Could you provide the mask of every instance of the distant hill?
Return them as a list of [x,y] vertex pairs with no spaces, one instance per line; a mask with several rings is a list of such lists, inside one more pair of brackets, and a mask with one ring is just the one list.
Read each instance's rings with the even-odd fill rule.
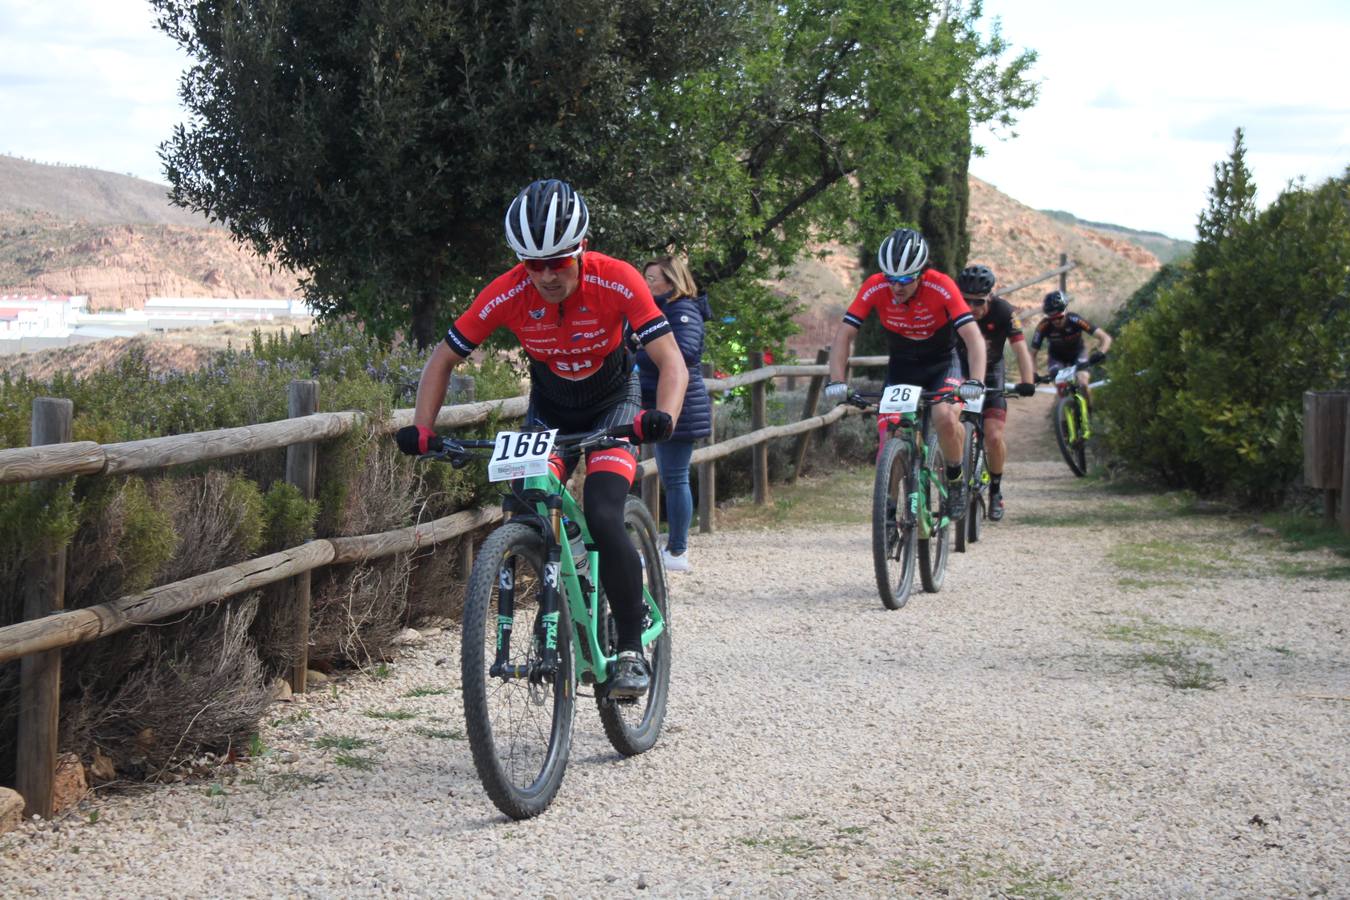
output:
[[165,185],[92,169],[38,164],[0,155],[0,294],[88,295],[94,309],[140,308],[151,296],[280,298],[299,296],[298,278],[238,244],[226,229],[211,226],[205,218],[169,204]]
[[1130,241],[1150,251],[1164,264],[1175,261],[1189,254],[1194,245],[1191,241],[1174,239],[1158,232],[1142,231],[1112,224],[1083,220],[1066,211],[1056,210],[1040,210],[1045,214],[1059,221],[1088,228]]
[[[1074,311],[1104,320],[1160,267],[1159,257],[1120,231],[1116,233],[1057,218],[1025,206],[974,176],[970,180],[970,210],[967,221],[971,239],[969,262],[989,265],[999,277],[999,286],[1011,286],[1059,266],[1059,253],[1066,253],[1077,265],[1067,278]],[[797,298],[803,307],[796,319],[803,332],[791,341],[799,356],[813,356],[817,348],[828,345],[844,309],[852,299],[864,275],[855,248],[831,244],[820,248],[817,257],[799,262],[774,286],[779,292]],[[1053,280],[1023,288],[1007,298],[1024,313],[1028,324],[1038,316],[1041,297],[1058,283]]]
[[62,221],[77,221],[97,225],[120,224],[171,225],[189,227],[213,227],[205,216],[169,204],[167,186],[132,177],[90,168],[41,164],[0,154],[0,211],[33,211],[48,214]]

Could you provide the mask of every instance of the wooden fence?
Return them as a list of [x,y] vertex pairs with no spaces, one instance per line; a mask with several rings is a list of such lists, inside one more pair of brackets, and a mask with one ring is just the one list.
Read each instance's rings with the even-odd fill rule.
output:
[[[296,660],[289,679],[294,690],[303,691],[307,665],[310,574],[323,566],[364,561],[440,543],[469,534],[502,518],[500,508],[479,508],[381,534],[322,539],[87,608],[64,610],[65,545],[39,547],[25,575],[23,621],[0,628],[0,663],[21,659],[16,786],[26,801],[25,814],[50,816],[56,759],[61,650],[274,584],[289,581],[284,595],[297,600],[293,636]],[[242,427],[113,444],[70,441],[73,404],[69,400],[42,398],[34,401],[30,447],[0,450],[0,483],[31,483],[31,490],[49,492],[61,489],[51,479],[128,473],[287,448],[286,479],[310,499],[316,491],[316,444],[367,426],[364,415],[353,412],[318,413],[319,384],[301,380],[290,385],[287,420]],[[720,443],[712,436],[692,454],[700,472],[700,529],[713,531],[714,461],[751,446],[754,502],[766,503],[769,495],[767,441],[796,435],[794,481],[801,470],[810,434],[857,410],[842,405],[820,415],[816,408],[828,367],[826,351],[821,350],[814,365],[763,366],[762,354],[751,354],[749,370],[729,378],[704,380],[712,394],[748,386],[751,392],[752,432]],[[766,386],[769,379],[810,377],[807,398],[799,421],[779,426],[766,425]],[[518,419],[526,411],[527,397],[442,407],[435,422],[442,429],[481,423],[493,415]],[[638,468],[650,503],[657,504],[655,462],[646,458]],[[399,410],[379,426],[384,434],[411,423],[412,409]],[[849,366],[884,366],[887,357],[853,357]]]

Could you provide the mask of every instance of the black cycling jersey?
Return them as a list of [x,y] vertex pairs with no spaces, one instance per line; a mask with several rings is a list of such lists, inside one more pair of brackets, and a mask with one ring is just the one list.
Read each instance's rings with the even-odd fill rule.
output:
[[1051,358],[1066,362],[1077,360],[1083,350],[1083,334],[1093,334],[1097,329],[1087,320],[1073,313],[1068,313],[1057,321],[1048,317],[1038,323],[1031,341],[1032,353],[1036,352],[1048,338],[1049,344],[1049,354]]
[[[1025,340],[1019,319],[1010,303],[999,297],[992,297],[989,301],[989,311],[981,318],[976,319],[975,323],[986,343],[986,378],[1002,362],[1005,344],[1009,342],[1015,343]],[[967,348],[964,341],[956,341],[956,349],[962,360],[963,368],[968,368],[966,361]]]

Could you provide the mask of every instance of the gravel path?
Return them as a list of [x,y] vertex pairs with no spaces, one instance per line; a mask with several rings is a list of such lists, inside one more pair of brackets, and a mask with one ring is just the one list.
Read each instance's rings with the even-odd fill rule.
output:
[[[31,825],[0,840],[0,894],[15,895],[276,896],[618,895],[756,896],[940,894],[958,896],[1346,896],[1350,877],[1350,653],[1347,581],[1324,578],[1332,558],[1284,551],[1240,520],[1149,496],[1116,495],[1072,479],[1061,461],[1010,464],[1007,518],[967,555],[955,555],[942,593],[916,595],[901,612],[883,611],[873,586],[865,521],[870,481],[864,472],[801,489],[847,525],[810,525],[801,501],[691,544],[697,571],[673,578],[675,664],[666,732],[653,752],[625,761],[610,750],[590,701],[579,702],[572,762],[554,807],[537,820],[515,824],[498,815],[479,786],[462,733],[456,633],[433,635],[379,677],[365,674],[275,708],[261,760],[217,777],[94,798],[55,825]],[[347,751],[315,746],[324,738],[370,742]]]

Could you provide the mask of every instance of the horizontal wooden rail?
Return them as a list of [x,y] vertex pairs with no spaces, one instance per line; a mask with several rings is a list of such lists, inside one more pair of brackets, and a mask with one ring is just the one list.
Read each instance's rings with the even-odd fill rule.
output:
[[[705,385],[710,392],[724,392],[743,386],[780,377],[829,375],[829,365],[774,365],[748,370],[722,379],[704,378]],[[849,365],[853,367],[864,367],[885,365],[889,362],[886,356],[849,357]]]
[[1074,262],[1069,262],[1065,264],[1050,270],[1032,278],[1015,284],[1006,288],[998,288],[997,294],[1003,296],[1040,282],[1057,275],[1064,275],[1078,265]]
[[773,439],[790,436],[828,425],[847,415],[862,412],[855,407],[847,406],[839,406],[827,413],[785,425],[771,426],[735,438],[697,449],[691,454],[691,465],[719,459],[735,452]]
[[428,523],[381,534],[311,541],[303,545],[94,606],[62,612],[0,628],[0,663],[41,651],[67,647],[95,640],[129,628],[146,624],[332,564],[368,560],[449,540],[501,519],[500,509],[485,508],[457,513]]
[[[354,411],[316,414],[255,425],[103,445],[91,442],[75,442],[43,446],[0,450],[0,484],[79,475],[120,474],[287,447],[294,444],[329,439],[350,432],[366,422],[366,415]],[[484,422],[496,413],[508,418],[519,418],[526,411],[527,397],[519,397],[443,407],[437,417],[437,426],[455,427]],[[392,431],[411,422],[413,409],[395,410],[382,429]]]

